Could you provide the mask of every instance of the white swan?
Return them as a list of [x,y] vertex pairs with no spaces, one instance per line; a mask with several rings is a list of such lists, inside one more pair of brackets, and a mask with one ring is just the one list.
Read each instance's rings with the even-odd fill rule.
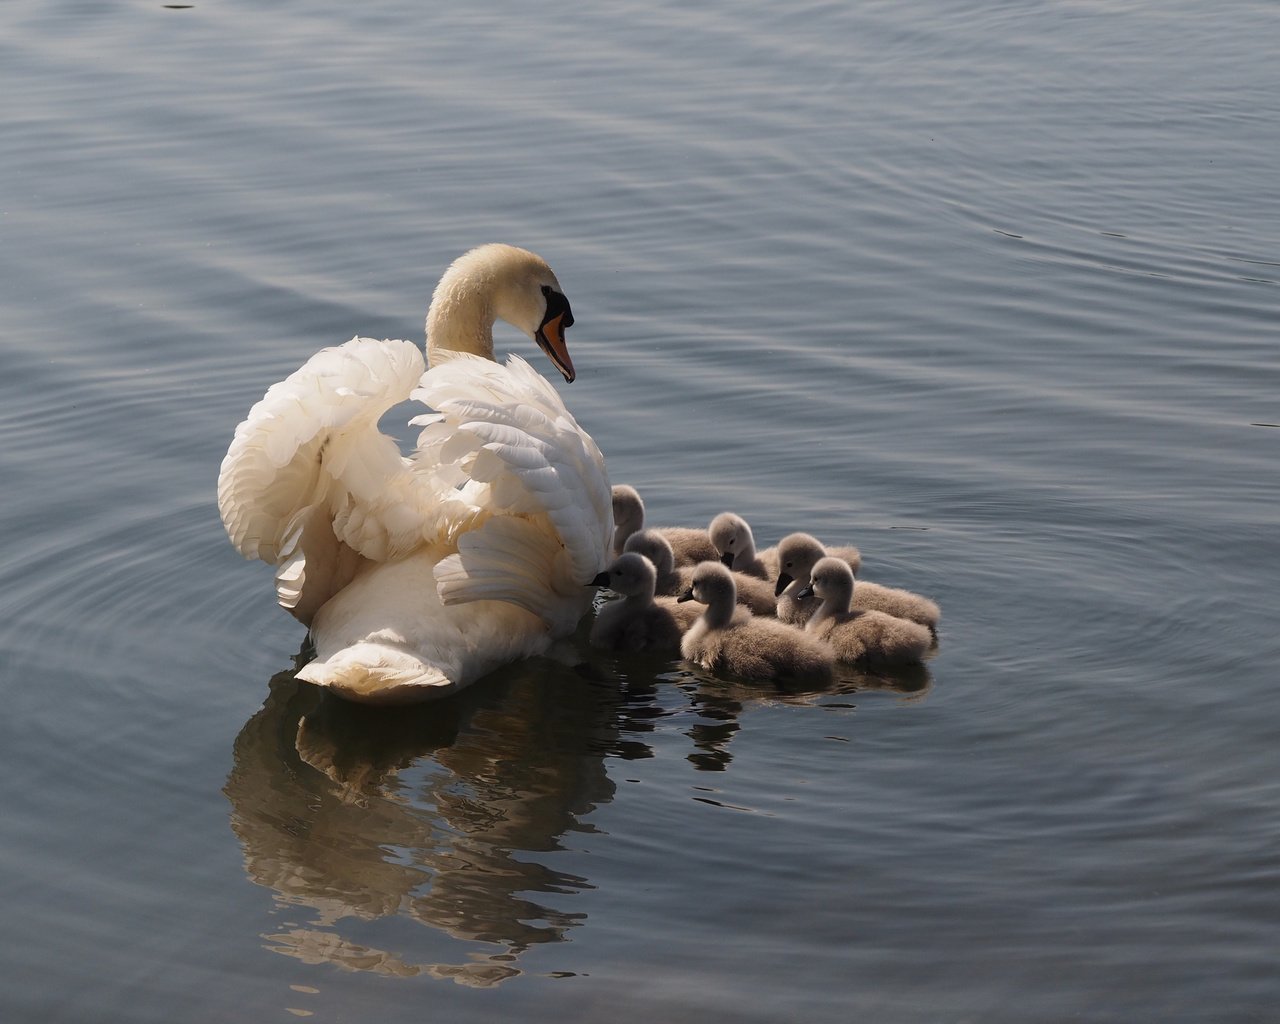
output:
[[[555,276],[540,256],[509,246],[488,244],[463,255],[446,272],[435,289],[427,319],[427,358],[410,342],[358,338],[318,353],[286,380],[273,386],[239,426],[221,467],[217,493],[223,522],[237,550],[275,566],[279,603],[310,627],[317,655],[297,676],[368,703],[402,703],[443,697],[504,663],[544,651],[557,638],[570,633],[591,604],[584,586],[607,562],[613,529],[609,484],[602,454],[547,381],[515,355],[504,366],[493,361],[492,323],[499,317],[532,336],[569,382],[576,376],[563,339],[573,315]],[[376,427],[383,412],[411,397],[437,410],[410,422],[424,428],[410,458]]]

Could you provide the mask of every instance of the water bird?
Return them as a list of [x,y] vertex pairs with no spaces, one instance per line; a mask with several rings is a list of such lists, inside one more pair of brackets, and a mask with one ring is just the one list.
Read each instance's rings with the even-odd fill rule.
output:
[[834,557],[823,557],[813,568],[811,582],[807,588],[821,602],[805,626],[805,631],[829,644],[838,660],[846,663],[885,667],[919,662],[931,647],[932,638],[928,627],[875,610],[851,610],[851,602],[856,591],[853,573],[845,561]]
[[[645,527],[645,506],[637,490],[629,485],[619,484],[613,486],[611,496],[615,527],[613,546],[614,553],[619,554],[624,550],[627,539]],[[672,547],[675,567],[693,565],[703,561],[714,560],[719,557],[705,530],[688,527],[658,527],[653,529],[664,537]]]
[[638,552],[624,552],[590,582],[592,586],[607,588],[622,596],[622,600],[610,602],[600,609],[590,631],[589,642],[592,646],[614,651],[634,653],[644,652],[674,654],[679,653],[683,629],[673,608],[656,602],[654,588],[657,576],[653,563]]
[[727,567],[734,571],[766,580],[776,579],[777,573],[776,551],[771,548],[757,554],[753,533],[747,521],[735,513],[726,511],[719,514],[709,524],[708,533],[715,548],[717,558]]
[[[590,606],[591,594],[581,585],[607,563],[613,528],[609,485],[603,456],[549,383],[517,355],[495,362],[492,327],[501,318],[534,340],[569,383],[576,377],[564,338],[574,316],[555,274],[540,256],[514,246],[495,244],[469,250],[447,269],[434,291],[426,320],[426,355],[409,341],[359,338],[317,353],[288,378],[272,386],[237,428],[219,473],[218,498],[222,521],[236,550],[274,566],[278,602],[309,627],[317,655],[297,676],[356,701],[400,704],[447,695],[506,662],[545,651],[555,639],[569,634]],[[409,422],[422,428],[413,455],[403,457],[396,442],[376,427],[381,414],[410,397],[436,410]]]
[[[803,533],[792,533],[778,544],[779,573],[774,590],[778,598],[777,615],[783,622],[804,626],[820,603],[813,595],[800,596],[808,586],[814,566],[824,557],[836,557],[848,564],[852,572],[856,572],[853,561],[862,562],[857,548],[826,548],[813,536]],[[875,610],[923,624],[935,637],[941,611],[935,602],[913,592],[868,581],[860,580],[854,590],[852,607],[856,610]]]
[[695,569],[691,585],[678,599],[682,602],[692,600],[706,606],[702,615],[683,637],[681,644],[682,656],[710,671],[744,680],[761,681],[773,680],[823,685],[833,678],[833,654],[827,646],[798,630],[774,620],[753,617],[749,611],[737,604],[734,577],[728,568],[716,562],[704,562]]
[[[656,594],[672,596],[682,593],[691,583],[694,566],[675,567],[671,545],[659,531],[644,529],[632,534],[627,540],[623,549],[642,554],[653,563],[657,575]],[[735,574],[737,602],[745,606],[755,615],[775,616],[777,602],[771,584],[764,580],[742,574]]]

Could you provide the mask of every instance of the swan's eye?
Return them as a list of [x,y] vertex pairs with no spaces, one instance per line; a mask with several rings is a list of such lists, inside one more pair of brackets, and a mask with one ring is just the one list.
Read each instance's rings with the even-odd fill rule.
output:
[[566,296],[548,285],[541,285],[541,291],[546,302],[546,310],[543,321],[544,325],[558,316],[562,317],[561,326],[565,330],[574,324],[574,320],[569,303]]

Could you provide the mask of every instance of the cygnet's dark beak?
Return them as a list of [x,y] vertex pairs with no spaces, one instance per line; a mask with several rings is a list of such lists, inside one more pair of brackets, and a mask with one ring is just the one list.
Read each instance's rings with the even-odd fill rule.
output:
[[775,597],[781,596],[784,591],[794,580],[795,578],[784,572],[780,574],[775,587]]
[[733,552],[726,552],[720,557],[721,564],[731,569],[734,561],[734,556]]
[[683,603],[694,599],[693,589],[690,587],[681,593],[677,598],[677,603]]
[[814,596],[814,591],[812,583],[810,584],[802,588],[796,595],[797,599],[805,599]]
[[607,587],[609,580],[609,575],[607,569],[596,575],[586,586],[595,587]]

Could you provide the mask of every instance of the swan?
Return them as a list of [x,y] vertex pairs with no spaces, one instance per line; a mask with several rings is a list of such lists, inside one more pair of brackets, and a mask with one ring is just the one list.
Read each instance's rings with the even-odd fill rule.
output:
[[[627,539],[644,527],[645,507],[639,494],[634,487],[619,484],[612,487],[612,506],[615,523],[614,554],[624,552]],[[672,547],[675,566],[680,567],[720,558],[705,530],[686,527],[663,527],[654,529],[665,538]]]
[[833,676],[833,654],[827,646],[798,630],[774,620],[754,618],[748,610],[736,604],[734,575],[724,565],[707,561],[695,569],[691,586],[677,599],[682,602],[692,600],[707,606],[702,615],[683,637],[681,647],[682,656],[710,671],[746,680],[794,680],[821,685],[830,682]]
[[[653,564],[656,572],[655,592],[660,596],[672,596],[680,594],[690,586],[695,567],[688,566],[677,568],[674,563],[674,554],[670,544],[660,531],[643,529],[628,537],[623,551],[640,553]],[[764,580],[734,572],[737,602],[745,606],[755,615],[773,617],[776,613],[777,602],[772,585]]]
[[[784,538],[777,547],[780,572],[775,587],[778,598],[777,616],[785,622],[804,626],[820,603],[812,595],[800,596],[808,587],[813,569],[823,557],[836,557],[848,564],[852,573],[857,571],[854,565],[855,558],[860,563],[860,556],[856,548],[826,548],[813,536],[803,533],[793,533]],[[857,610],[875,610],[925,625],[934,637],[940,617],[940,609],[934,601],[912,592],[867,581],[859,581],[853,592],[852,609]]]
[[856,591],[853,573],[845,560],[825,556],[813,567],[811,583],[801,592],[810,591],[821,603],[804,627],[806,632],[830,644],[837,659],[842,662],[890,666],[919,662],[931,647],[932,636],[924,625],[874,610],[850,610],[851,601]]
[[[433,294],[426,322],[428,360],[412,342],[359,338],[319,352],[285,380],[272,386],[237,428],[218,476],[220,518],[236,550],[274,566],[278,602],[309,627],[317,656],[297,677],[366,703],[404,703],[433,699],[453,692],[502,664],[545,651],[555,639],[570,634],[591,603],[583,584],[605,566],[613,530],[609,484],[603,456],[548,382],[518,356],[494,362],[492,326],[500,318],[532,337],[569,383],[576,376],[564,339],[573,314],[554,273],[536,253],[495,243],[466,252],[446,270]],[[410,397],[435,410],[409,421],[422,429],[411,457],[403,457],[395,440],[377,430],[380,415]]]
[[653,564],[642,555],[632,551],[621,555],[592,580],[591,586],[605,587],[621,595],[624,600],[611,602],[600,609],[590,631],[589,642],[592,646],[615,651],[635,653],[644,652],[674,654],[679,652],[683,629],[671,609],[655,602],[654,587],[657,576]]

